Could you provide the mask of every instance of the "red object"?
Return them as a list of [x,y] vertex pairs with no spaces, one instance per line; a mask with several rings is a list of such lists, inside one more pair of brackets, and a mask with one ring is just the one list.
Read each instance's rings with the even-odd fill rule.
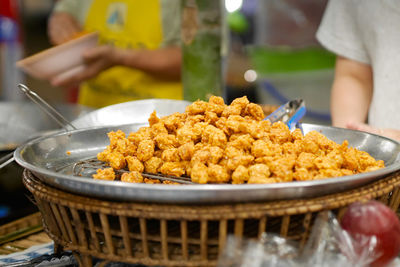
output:
[[80,87],[74,87],[72,88],[68,88],[67,91],[67,102],[70,103],[76,103],[78,102],[79,88]]
[[[18,25],[19,29],[21,24],[20,21],[19,11],[18,0],[0,0],[0,16],[2,16],[7,17],[11,19]],[[21,38],[23,41],[21,30],[19,30],[18,33],[18,39],[21,44]]]
[[13,19],[19,21],[19,17],[18,10],[17,0],[0,0],[0,15],[8,17]]
[[[365,203],[358,202],[350,205],[342,218],[341,223],[342,228],[347,231],[357,244],[362,244],[362,238],[375,236],[377,241],[372,253],[378,257],[371,263],[371,267],[385,266],[393,260],[400,253],[400,221],[396,214],[388,207],[377,201],[369,201]],[[358,247],[355,244],[356,252]]]

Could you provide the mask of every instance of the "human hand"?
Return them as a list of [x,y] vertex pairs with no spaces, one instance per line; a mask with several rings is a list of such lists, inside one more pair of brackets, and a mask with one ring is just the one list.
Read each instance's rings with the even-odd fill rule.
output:
[[78,22],[77,22],[73,16],[65,12],[55,12],[50,18],[48,24],[48,34],[50,41],[53,45],[58,45],[72,39],[75,36],[79,33],[82,29]]
[[96,46],[98,47],[88,49],[83,53],[82,57],[85,63],[85,64],[82,70],[75,74],[67,77],[57,77],[50,81],[53,86],[68,87],[73,87],[78,85],[82,82],[96,76],[101,72],[109,68],[118,64],[118,49],[108,45]]
[[367,132],[374,134],[381,135],[395,140],[400,141],[400,130],[395,129],[383,128],[385,129],[380,128],[376,128],[364,123],[349,122],[346,124],[346,128],[356,130]]

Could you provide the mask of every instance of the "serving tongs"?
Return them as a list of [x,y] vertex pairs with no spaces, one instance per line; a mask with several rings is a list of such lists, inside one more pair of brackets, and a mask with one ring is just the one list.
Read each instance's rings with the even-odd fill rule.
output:
[[286,124],[289,128],[291,131],[295,128],[300,128],[301,130],[301,126],[299,123],[306,113],[305,101],[301,99],[297,99],[289,101],[288,102],[282,105],[272,113],[265,118],[264,120],[268,120],[272,123],[279,121],[281,121]]
[[[18,88],[31,100],[36,104],[56,122],[64,129],[67,131],[72,129],[73,130],[78,129],[73,125],[61,114],[54,108],[44,100],[37,94],[28,88],[26,85],[22,84],[18,84]],[[6,166],[12,162],[14,161],[13,155],[14,151],[6,155],[1,158],[0,159],[0,169]]]

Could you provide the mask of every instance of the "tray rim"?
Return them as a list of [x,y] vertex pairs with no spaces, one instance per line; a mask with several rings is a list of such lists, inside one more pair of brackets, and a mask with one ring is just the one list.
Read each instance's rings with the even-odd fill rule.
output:
[[[56,137],[62,135],[74,134],[79,132],[104,128],[111,128],[108,126],[99,126],[65,132],[59,132],[52,135],[41,137],[30,141],[18,147],[14,153],[14,158],[19,165],[31,171],[44,182],[66,190],[70,192],[124,201],[130,200],[153,202],[184,203],[208,203],[239,202],[235,199],[229,200],[219,194],[230,193],[235,194],[258,191],[269,190],[298,190],[302,191],[320,186],[328,186],[332,184],[343,184],[349,181],[359,182],[364,179],[369,179],[364,184],[370,183],[378,180],[400,169],[400,143],[395,140],[386,137],[354,130],[343,129],[347,131],[354,131],[369,135],[373,135],[393,143],[397,146],[397,154],[393,163],[385,168],[369,172],[354,175],[317,180],[288,182],[269,184],[209,184],[183,185],[175,186],[160,184],[142,184],[126,183],[119,181],[98,180],[73,176],[55,172],[51,170],[36,166],[24,160],[22,155],[27,147],[40,142],[48,138]],[[179,191],[185,191],[189,194],[196,194],[201,198],[196,200],[191,197],[187,199],[174,198]],[[248,199],[251,201],[263,201],[276,200],[295,199],[306,198],[303,196],[299,197],[290,197],[269,199],[268,197],[261,199],[258,197]],[[92,192],[71,191],[71,187],[78,184],[85,184],[86,188],[94,188]],[[121,195],[125,192],[128,192],[133,190],[140,191],[142,195],[150,194],[147,198],[133,195]],[[343,128],[313,124],[303,123],[304,126],[314,126],[341,129]],[[114,126],[110,126],[113,128],[133,125],[138,126],[144,126],[147,124],[139,123]],[[104,186],[106,195],[100,195],[95,189]],[[325,194],[309,195],[309,197],[321,196],[336,192],[328,192]],[[355,188],[354,186],[341,190],[342,191]],[[167,190],[168,196],[162,196]],[[215,198],[208,200],[206,196]],[[112,194],[112,192],[117,192],[117,194]]]

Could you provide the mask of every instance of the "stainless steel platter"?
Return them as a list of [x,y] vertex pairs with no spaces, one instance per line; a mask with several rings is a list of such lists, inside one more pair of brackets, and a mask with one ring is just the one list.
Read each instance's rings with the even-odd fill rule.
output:
[[70,167],[75,163],[85,159],[92,158],[109,144],[107,133],[113,130],[121,129],[126,133],[136,130],[144,124],[127,125],[108,127],[100,127],[78,130],[67,133],[60,133],[34,140],[19,147],[15,152],[14,157],[19,164],[32,172],[44,182],[71,192],[102,198],[124,201],[132,201],[155,202],[188,204],[192,203],[203,204],[263,201],[273,200],[305,198],[319,196],[351,189],[377,180],[400,169],[400,143],[387,138],[362,132],[333,127],[309,124],[302,124],[304,133],[314,130],[321,132],[333,141],[340,143],[347,139],[350,145],[371,154],[374,158],[384,160],[386,167],[376,171],[349,176],[310,181],[258,185],[252,184],[234,185],[226,184],[186,185],[140,184],[125,183],[118,181],[110,181],[96,180],[85,177],[73,176]]
[[161,117],[168,115],[174,112],[184,112],[187,105],[191,104],[191,102],[181,100],[159,99],[147,99],[143,100],[137,100],[108,106],[91,112],[70,122],[78,129],[100,126],[107,126],[140,123],[147,123],[151,113],[155,110],[160,118]]

